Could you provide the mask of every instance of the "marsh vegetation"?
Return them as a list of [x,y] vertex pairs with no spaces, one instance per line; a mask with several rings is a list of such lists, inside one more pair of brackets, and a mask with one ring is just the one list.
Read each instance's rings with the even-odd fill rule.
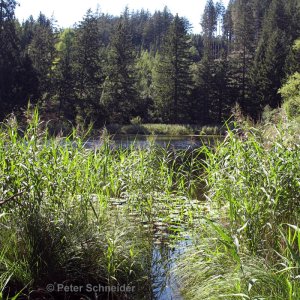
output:
[[[41,13],[36,20],[32,17],[21,23],[15,18],[16,0],[0,0],[0,299],[122,299],[199,300],[206,299],[300,300],[300,140],[299,136],[300,104],[300,26],[299,0],[231,0],[225,9],[221,1],[207,0],[201,20],[202,34],[192,33],[187,19],[171,13],[167,7],[152,14],[148,11],[130,11],[127,7],[119,17],[88,10],[82,20],[70,28],[58,28],[54,21]],[[174,137],[189,136],[190,147],[178,147],[171,143],[156,144],[153,135]],[[118,135],[150,135],[146,144],[133,143],[119,144],[111,136]],[[112,287],[107,290],[89,290],[86,285]],[[86,288],[69,291],[57,289],[61,286]],[[223,135],[212,141],[202,135]]]
[[167,284],[174,283],[175,293],[183,299],[298,299],[300,295],[299,272],[300,231],[299,227],[300,171],[299,131],[289,124],[265,125],[258,128],[244,126],[241,136],[241,124],[233,130],[229,130],[225,139],[212,146],[203,145],[195,149],[179,150],[151,145],[147,148],[131,147],[111,147],[110,137],[106,135],[100,147],[88,150],[84,144],[85,136],[79,137],[75,129],[69,137],[50,137],[36,110],[26,124],[21,126],[13,116],[2,123],[0,132],[1,192],[0,238],[1,298],[36,299],[96,299],[95,293],[83,290],[79,293],[69,293],[47,290],[48,284],[65,284],[72,285],[100,284],[104,286],[128,286],[136,288],[133,292],[118,291],[98,294],[99,299],[159,299]]
[[[76,132],[65,138],[54,138],[48,135],[35,112],[26,128],[19,127],[15,118],[11,118],[2,124],[0,133],[1,193],[3,200],[1,204],[1,254],[0,258],[2,298],[13,296],[16,292],[38,298],[44,295],[57,299],[66,296],[47,292],[46,287],[49,283],[59,283],[117,285],[127,285],[136,287],[135,294],[125,295],[130,299],[151,299],[156,278],[153,278],[153,252],[155,245],[171,245],[179,239],[185,239],[181,234],[181,228],[192,226],[201,212],[197,197],[197,190],[201,167],[197,162],[202,153],[198,151],[173,151],[152,146],[146,149],[132,148],[111,148],[107,136],[99,149],[91,150],[84,148],[84,138],[77,137]],[[113,299],[124,299],[125,294],[114,293],[106,297]],[[68,296],[74,299],[75,295]]]

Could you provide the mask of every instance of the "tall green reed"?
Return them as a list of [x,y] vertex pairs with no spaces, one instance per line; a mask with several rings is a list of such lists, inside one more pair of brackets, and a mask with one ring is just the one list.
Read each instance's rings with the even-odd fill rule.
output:
[[231,227],[235,230],[243,227],[241,234],[245,235],[245,241],[248,247],[254,253],[276,247],[276,240],[279,236],[278,225],[285,223],[297,224],[300,211],[299,207],[300,191],[299,187],[300,167],[300,148],[298,143],[286,145],[284,141],[284,132],[280,132],[279,136],[266,147],[260,132],[253,128],[242,138],[230,130],[224,142],[217,148],[215,153],[208,152],[208,158],[205,163],[207,176],[207,183],[210,189],[207,196],[219,205],[227,205],[229,218]]
[[[39,121],[38,111],[34,111],[27,126],[20,126],[13,117],[1,124],[0,135],[0,196],[5,202],[0,208],[5,217],[1,220],[0,239],[2,254],[3,272],[11,276],[8,283],[9,287],[18,286],[17,292],[28,284],[28,290],[44,286],[48,283],[65,281],[94,282],[105,284],[115,283],[137,285],[142,295],[144,285],[149,292],[151,285],[149,271],[151,267],[153,232],[143,227],[145,219],[149,225],[158,220],[168,220],[171,213],[184,206],[191,200],[195,187],[200,179],[196,171],[198,167],[196,163],[197,153],[182,160],[181,156],[187,157],[192,154],[180,154],[152,147],[146,149],[126,148],[112,148],[108,140],[104,139],[97,149],[86,149],[84,140],[75,130],[67,137],[54,137],[49,134],[45,125]],[[11,235],[11,241],[5,249],[4,242]],[[24,267],[11,269],[10,265]],[[192,207],[188,208],[192,216]],[[178,215],[184,220],[185,216]]]
[[202,161],[207,185],[205,195],[212,208],[212,213],[207,216],[215,222],[204,222],[195,233],[192,245],[179,260],[175,271],[181,284],[183,294],[185,299],[283,299],[295,300],[300,298],[299,270],[299,236],[300,162],[299,139],[291,139],[291,133],[285,131],[287,126],[273,125],[275,133],[272,137],[264,135],[265,131],[261,128],[228,129],[227,138],[213,150],[205,149],[206,159]]

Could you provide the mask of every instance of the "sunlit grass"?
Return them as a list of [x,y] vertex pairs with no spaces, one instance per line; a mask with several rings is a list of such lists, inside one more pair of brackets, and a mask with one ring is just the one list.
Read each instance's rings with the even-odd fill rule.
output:
[[19,127],[15,118],[11,118],[0,127],[0,168],[1,216],[0,238],[1,248],[0,265],[2,277],[0,282],[4,292],[13,295],[21,290],[25,293],[38,288],[47,294],[45,288],[48,283],[60,282],[95,283],[105,285],[124,284],[136,287],[135,295],[125,295],[130,298],[148,299],[152,292],[152,265],[154,241],[163,243],[167,233],[176,239],[178,228],[182,224],[191,225],[201,212],[196,199],[198,183],[202,180],[200,173],[200,165],[196,163],[202,151],[188,151],[176,152],[151,146],[147,149],[129,148],[114,148],[110,146],[109,137],[105,137],[98,149],[85,149],[84,139],[78,137],[75,130],[70,136],[63,138],[54,138],[49,135],[35,112],[26,128]]
[[219,144],[214,151],[207,149],[206,158],[203,163],[207,185],[206,198],[211,204],[213,214],[208,218],[213,221],[206,222],[197,230],[193,243],[184,256],[179,258],[176,273],[179,279],[185,299],[284,299],[295,300],[300,298],[300,262],[299,258],[300,250],[299,220],[300,214],[300,147],[298,139],[291,139],[291,133],[284,130],[287,126],[273,125],[275,133],[271,138],[264,136],[262,129],[252,128],[245,128],[232,131],[228,130],[228,134],[223,143]]
[[219,135],[224,134],[224,129],[220,126],[199,126],[195,125],[173,124],[149,124],[141,124],[121,125],[115,124],[107,125],[108,131],[112,134],[133,134],[152,135],[177,136],[200,135]]

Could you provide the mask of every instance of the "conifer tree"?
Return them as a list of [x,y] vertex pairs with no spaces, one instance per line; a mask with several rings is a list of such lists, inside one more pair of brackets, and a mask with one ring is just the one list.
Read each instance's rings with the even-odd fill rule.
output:
[[281,104],[281,98],[277,91],[279,89],[285,76],[285,64],[289,51],[292,37],[288,31],[288,23],[289,17],[283,0],[273,0],[271,4],[264,20],[261,36],[256,53],[252,74],[253,85],[256,104],[258,110],[267,105],[269,105],[274,108]]
[[186,20],[176,15],[170,27],[164,42],[163,48],[161,52],[161,58],[157,65],[154,79],[155,97],[154,101],[159,115],[164,122],[183,122],[188,120],[191,107],[190,97],[191,93],[191,81],[190,68],[191,64],[190,49],[191,45],[187,34],[189,25]]
[[22,56],[20,45],[20,41],[17,30],[15,17],[14,13],[16,5],[16,1],[12,0],[0,0],[0,118],[4,118],[7,113],[13,112],[11,111],[26,105],[29,98],[34,92],[36,85],[35,81],[36,77],[32,69],[31,62],[27,57]]
[[46,17],[44,14],[40,13],[39,17],[33,24],[30,42],[27,46],[27,52],[32,62],[34,68],[37,74],[39,81],[39,97],[45,101],[47,106],[50,105],[50,100],[54,90],[53,82],[52,63],[56,55],[55,42],[56,44],[57,34],[56,30],[54,26],[54,21]]
[[8,0],[9,1],[0,0],[0,101],[1,117],[4,117],[5,113],[11,109],[14,105],[12,96],[11,91],[16,84],[15,80],[16,74],[16,70],[20,63],[19,60],[19,51],[17,43],[17,37],[15,28],[14,23],[14,12],[16,4],[16,1]]
[[251,1],[245,0],[238,0],[233,4],[232,13],[233,28],[234,38],[234,50],[231,54],[230,57],[232,61],[232,66],[237,66],[234,73],[239,75],[236,78],[236,84],[240,92],[236,101],[241,105],[246,113],[248,108],[248,103],[250,96],[250,68],[253,55],[255,48],[254,39],[255,41],[255,25],[253,21],[253,12],[251,4]]
[[142,51],[140,57],[136,61],[136,89],[138,93],[138,115],[145,121],[149,121],[149,114],[151,115],[153,112],[153,81],[152,74],[154,69],[155,59],[152,53],[147,51]]
[[134,50],[132,42],[132,37],[129,26],[128,17],[129,19],[128,9],[126,9],[115,28],[113,36],[112,36],[109,50],[107,63],[106,76],[103,87],[103,91],[101,97],[101,103],[105,108],[107,114],[107,118],[109,122],[125,123],[129,122],[130,118],[136,114],[137,102],[137,94],[135,88],[134,61]]
[[193,102],[194,120],[198,123],[207,124],[213,119],[222,119],[222,112],[219,111],[223,105],[223,99],[217,89],[224,89],[224,85],[218,86],[221,77],[219,75],[222,68],[217,68],[221,60],[220,53],[219,41],[217,37],[218,27],[218,21],[222,13],[222,6],[219,2],[215,5],[212,0],[208,0],[206,4],[203,16],[201,22],[203,37],[203,56],[200,62],[196,65],[194,79]]
[[101,96],[104,77],[103,65],[104,59],[104,49],[102,40],[101,29],[99,25],[99,15],[98,11],[94,12],[88,10],[84,18],[75,30],[74,56],[73,67],[76,92],[77,104],[77,122],[92,123],[99,125],[103,122],[103,110],[99,104],[99,100]]
[[75,110],[76,100],[76,95],[74,87],[75,85],[74,67],[73,63],[74,57],[74,43],[75,35],[74,30],[70,29],[65,29],[60,34],[58,43],[56,44],[57,56],[53,63],[53,68],[55,82],[57,105],[53,107],[57,110],[59,115],[63,116],[68,119],[73,121],[76,116]]

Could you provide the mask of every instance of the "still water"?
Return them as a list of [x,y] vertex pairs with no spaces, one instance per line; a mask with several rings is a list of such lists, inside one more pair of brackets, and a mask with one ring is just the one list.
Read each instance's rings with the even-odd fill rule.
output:
[[[214,144],[218,141],[222,140],[223,136],[186,136],[158,136],[136,135],[116,135],[112,137],[110,144],[111,143],[112,148],[116,147],[116,148],[120,147],[127,148],[133,146],[139,148],[148,148],[152,144],[166,148],[167,147],[178,149],[192,149],[197,148],[204,144],[209,145]],[[91,139],[85,142],[85,147],[90,148],[96,148],[100,147],[102,143],[100,139]]]
[[[171,248],[167,245],[159,244],[154,244],[152,256],[153,263],[151,276],[153,279],[152,292],[151,299],[160,300],[183,300],[179,292],[180,288],[177,283],[175,278],[171,271],[175,265],[176,260],[185,250],[192,241],[188,238],[179,242]],[[204,145],[213,145],[225,138],[222,136],[181,136],[177,137],[171,136],[157,136],[135,135],[114,135],[110,140],[110,145],[112,149],[120,148],[127,148],[131,147],[138,148],[149,148],[151,145],[178,150],[185,150],[198,148]],[[104,143],[99,139],[91,139],[85,142],[85,147],[89,149],[97,149]]]

